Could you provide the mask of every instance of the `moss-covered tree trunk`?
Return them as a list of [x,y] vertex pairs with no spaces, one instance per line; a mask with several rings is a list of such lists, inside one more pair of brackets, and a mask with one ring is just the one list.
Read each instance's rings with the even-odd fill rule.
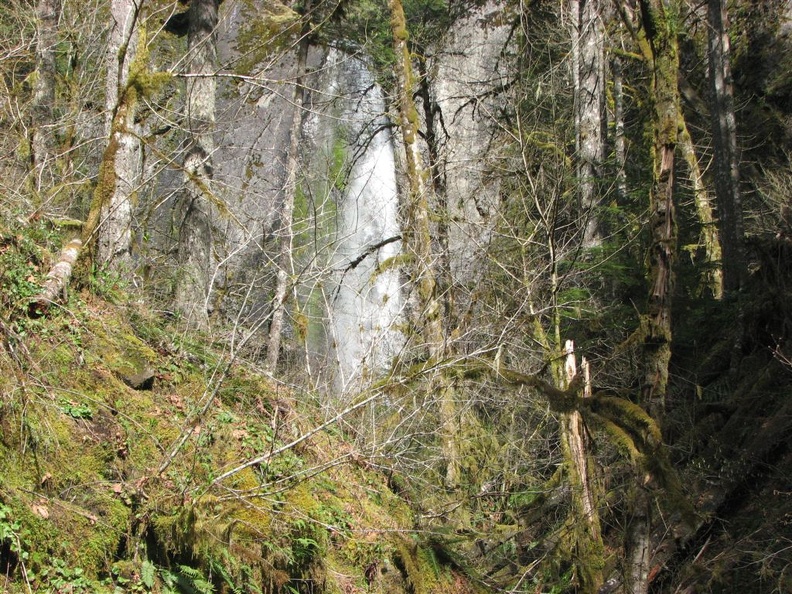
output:
[[436,210],[441,216],[436,217],[435,228],[435,242],[439,249],[437,256],[436,288],[437,294],[442,295],[443,315],[443,326],[448,336],[458,324],[456,317],[455,290],[451,261],[450,236],[447,187],[445,181],[444,165],[440,161],[439,152],[438,127],[441,125],[436,117],[440,110],[432,96],[430,75],[427,52],[424,48],[418,48],[420,55],[415,57],[419,75],[415,96],[420,96],[425,127],[424,139],[427,147],[428,173],[433,194],[436,200]]
[[[573,550],[575,580],[581,593],[596,593],[603,584],[604,548],[601,533],[598,496],[593,468],[593,461],[587,447],[585,427],[581,413],[575,410],[561,416],[561,441],[566,473],[571,487],[572,509],[567,521],[570,546]],[[566,355],[563,373],[559,375],[559,387],[563,390],[569,389],[579,372],[577,368],[573,341],[567,340],[564,349]],[[583,359],[580,372],[584,374],[583,398],[590,397],[591,393],[587,362]]]
[[107,142],[100,165],[98,178],[87,220],[83,228],[82,242],[86,245],[86,256],[98,265],[105,267],[109,266],[117,270],[128,269],[131,264],[131,229],[133,200],[139,181],[142,164],[139,137],[135,130],[135,116],[139,87],[131,77],[136,60],[140,33],[138,25],[140,0],[113,0],[111,7],[112,25],[105,63],[107,69],[105,106]]
[[[443,308],[438,293],[437,280],[434,266],[436,259],[432,246],[429,203],[434,203],[434,193],[430,178],[430,170],[425,166],[419,139],[419,118],[413,98],[415,87],[405,15],[401,0],[389,0],[394,51],[396,56],[397,104],[402,139],[404,144],[408,195],[405,208],[406,216],[402,241],[411,263],[411,286],[416,293],[418,327],[416,334],[422,341],[421,347],[431,363],[441,361],[446,355],[446,342],[443,327]],[[445,480],[448,487],[458,487],[461,477],[461,456],[458,439],[461,429],[461,423],[453,380],[439,371],[429,386],[429,394],[438,400],[444,461],[446,465]]]
[[185,185],[177,204],[177,222],[179,235],[178,258],[180,267],[176,283],[174,298],[176,308],[183,313],[189,324],[196,327],[205,327],[208,322],[208,307],[212,266],[212,212],[210,199],[213,169],[216,81],[213,76],[217,67],[216,30],[218,22],[218,0],[192,0],[188,12],[188,73],[192,75],[187,81],[187,95],[185,119],[188,137],[184,161]]
[[743,283],[746,272],[744,248],[742,203],[740,188],[736,122],[730,61],[730,44],[726,4],[725,0],[708,0],[708,59],[712,102],[711,109],[714,151],[714,176],[723,259],[723,281],[725,294],[732,294],[738,291]]
[[684,115],[680,111],[679,130],[679,144],[680,152],[687,165],[688,176],[693,194],[696,211],[701,229],[700,244],[703,249],[705,266],[703,288],[707,289],[715,299],[720,299],[723,294],[723,278],[721,264],[721,250],[718,232],[708,190],[704,182],[698,158]]
[[[640,0],[644,37],[639,40],[652,72],[648,97],[651,108],[649,123],[651,135],[652,179],[649,195],[649,221],[650,243],[648,257],[649,292],[646,312],[642,317],[642,371],[641,404],[658,423],[663,417],[667,392],[672,338],[671,311],[674,282],[674,265],[677,253],[677,231],[674,214],[674,166],[679,127],[679,94],[677,82],[679,67],[677,34],[681,16],[679,0]],[[629,569],[627,577],[628,591],[639,594],[648,592],[651,557],[652,498],[646,488],[643,472],[637,472],[631,496],[631,515],[627,539]]]
[[674,281],[674,266],[677,248],[677,232],[673,202],[675,149],[678,141],[679,97],[677,82],[679,59],[676,35],[679,15],[679,3],[662,0],[642,0],[642,9],[645,13],[647,39],[650,47],[652,76],[649,96],[652,110],[650,121],[652,140],[652,183],[649,195],[649,218],[650,244],[648,258],[649,290],[647,310],[642,320],[644,325],[643,355],[644,369],[642,391],[642,403],[654,419],[662,419],[665,403],[672,338],[671,311]]
[[40,192],[53,182],[52,162],[55,152],[54,116],[56,75],[56,51],[58,26],[61,10],[61,0],[38,0],[36,4],[37,27],[36,36],[36,67],[31,104],[32,114],[30,125],[30,149],[31,179],[30,188],[40,201]]
[[138,17],[140,0],[112,0],[111,5],[112,21],[106,63],[107,70],[106,87],[106,128],[109,141],[113,146],[113,175],[106,180],[111,187],[106,188],[107,199],[102,201],[98,234],[96,240],[96,262],[100,265],[108,265],[117,270],[128,270],[131,264],[131,228],[134,197],[139,183],[142,161],[139,137],[135,130],[135,118],[137,98],[137,88],[130,84],[130,70],[136,58],[139,39]]
[[[290,141],[286,158],[286,177],[282,191],[282,199],[279,216],[279,252],[277,262],[276,287],[273,301],[265,368],[269,372],[275,372],[279,356],[286,302],[293,273],[293,219],[295,200],[298,187],[298,178],[300,146],[303,124],[305,93],[304,81],[309,44],[309,26],[305,18],[298,49],[294,92],[292,103],[293,114],[290,130]],[[310,12],[310,0],[304,6],[304,13]]]

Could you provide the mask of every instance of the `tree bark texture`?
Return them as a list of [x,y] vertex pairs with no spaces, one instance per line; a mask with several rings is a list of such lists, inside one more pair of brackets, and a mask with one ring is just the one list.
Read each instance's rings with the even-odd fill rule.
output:
[[[280,243],[277,264],[276,283],[265,365],[267,372],[275,372],[279,356],[286,301],[293,273],[293,218],[295,199],[298,187],[298,171],[300,163],[299,155],[303,121],[305,94],[304,80],[309,44],[307,23],[302,29],[302,37],[299,44],[296,68],[295,86],[292,105],[293,111],[286,167],[286,178],[282,189],[283,197],[280,211],[279,234]],[[305,8],[306,13],[310,10],[310,2]]]
[[679,97],[677,82],[679,59],[676,35],[672,20],[679,17],[679,1],[669,2],[662,0],[642,0],[641,4],[647,24],[646,36],[651,50],[652,75],[650,93],[652,116],[650,123],[653,142],[651,149],[653,165],[652,184],[649,195],[649,217],[650,245],[648,258],[650,287],[647,310],[643,320],[644,379],[642,389],[642,403],[654,419],[661,420],[663,415],[668,379],[668,366],[671,354],[671,305],[674,282],[674,266],[677,248],[677,233],[673,200],[675,152],[678,139]]
[[[408,43],[408,34],[402,0],[389,0],[394,51],[396,56],[397,104],[399,121],[405,152],[405,161],[408,186],[408,196],[406,206],[406,218],[402,240],[411,262],[411,285],[417,294],[419,334],[423,342],[423,347],[430,362],[442,360],[446,350],[446,343],[443,327],[443,308],[438,296],[436,275],[433,268],[436,261],[432,246],[429,206],[433,193],[429,170],[425,166],[419,140],[419,118],[413,98],[415,83]],[[439,409],[443,450],[446,466],[445,478],[447,486],[454,487],[459,484],[461,471],[461,457],[458,439],[461,428],[461,422],[456,403],[456,393],[452,379],[438,373],[430,387],[430,394],[439,398]]]
[[[439,213],[448,213],[448,198],[443,167],[439,155],[440,147],[438,139],[438,118],[439,108],[432,96],[432,88],[426,52],[421,51],[421,56],[416,57],[419,79],[417,83],[418,89],[415,95],[421,99],[425,130],[424,139],[427,147],[428,167],[431,188],[436,202],[436,208]],[[457,326],[454,283],[451,264],[449,216],[437,217],[434,237],[439,250],[437,257],[436,292],[442,296],[443,316],[443,326],[447,335]]]
[[711,110],[714,152],[714,175],[723,263],[723,275],[724,293],[731,294],[738,291],[743,283],[746,270],[743,237],[744,232],[740,183],[736,123],[730,62],[730,44],[726,3],[724,0],[708,0],[708,56],[712,103]]
[[218,22],[218,0],[193,0],[188,10],[188,73],[204,76],[190,77],[187,82],[186,121],[188,137],[184,161],[185,185],[177,205],[177,223],[179,234],[178,258],[180,266],[174,297],[176,308],[184,314],[189,325],[204,328],[208,323],[208,308],[212,262],[212,212],[210,199],[213,166],[216,83],[214,76],[217,66],[216,30]]
[[627,196],[626,163],[626,147],[624,113],[623,71],[621,58],[617,56],[612,60],[611,69],[613,79],[614,129],[614,153],[616,169],[616,189],[619,200],[624,200]]
[[[576,579],[581,593],[596,593],[603,583],[602,566],[604,555],[596,493],[591,460],[587,448],[584,422],[580,412],[575,410],[561,416],[561,438],[567,472],[572,490],[572,507],[570,532],[575,536],[573,544],[576,548]],[[561,390],[568,390],[578,374],[574,345],[571,340],[567,340],[564,348],[566,356]],[[590,381],[588,375],[588,364],[584,358],[581,365],[581,371],[584,375],[583,398],[591,397]]]
[[78,239],[73,239],[62,249],[58,261],[48,273],[41,290],[31,301],[28,311],[32,317],[38,317],[44,315],[52,304],[64,290],[68,284],[71,277],[73,268],[82,247],[82,241]]
[[631,503],[631,517],[626,531],[627,535],[626,549],[628,554],[627,558],[628,568],[626,577],[627,587],[626,592],[633,594],[647,594],[649,589],[649,583],[650,565],[652,556],[651,533],[651,502],[648,494],[641,484],[636,484],[630,497]]
[[38,0],[36,4],[37,22],[36,47],[36,73],[31,104],[32,110],[30,141],[30,157],[32,180],[31,188],[37,195],[53,181],[52,160],[56,151],[54,128],[55,122],[54,109],[56,96],[55,92],[56,78],[56,51],[58,26],[61,10],[61,0]]
[[[674,214],[674,167],[679,128],[679,94],[678,85],[679,59],[676,35],[681,6],[679,0],[640,0],[643,26],[639,42],[651,68],[649,98],[652,108],[649,124],[652,139],[651,152],[653,166],[652,183],[649,194],[649,220],[650,242],[648,257],[649,292],[646,312],[641,319],[643,376],[641,394],[641,404],[658,424],[663,419],[668,384],[672,337],[671,310],[674,282],[674,265],[677,253],[677,231]],[[651,499],[642,485],[644,474],[640,469],[636,469],[634,494],[631,498],[631,519],[628,527],[627,552],[629,567],[627,574],[628,590],[634,594],[645,594],[649,587],[649,570],[652,555],[650,534],[653,521]]]
[[604,157],[605,119],[604,29],[599,6],[600,0],[570,0],[570,9],[572,24],[572,56],[574,99],[578,193],[584,225],[583,247],[596,247],[602,240],[596,213],[598,203],[598,179]]
[[107,199],[102,201],[96,249],[96,262],[102,266],[109,266],[118,271],[128,270],[131,265],[131,232],[133,204],[137,187],[140,181],[142,158],[139,136],[135,130],[135,117],[138,91],[130,83],[130,70],[136,58],[139,40],[138,16],[141,0],[113,0],[111,4],[112,26],[107,54],[106,105],[106,126],[109,142],[113,147],[112,161],[113,175],[101,181],[113,187],[106,188]]
[[719,236],[707,187],[705,184],[694,145],[683,114],[680,111],[679,134],[679,144],[680,152],[687,165],[687,169],[699,222],[701,226],[700,244],[704,251],[704,259],[706,266],[704,274],[704,286],[712,295],[716,299],[721,299],[723,294],[722,257]]

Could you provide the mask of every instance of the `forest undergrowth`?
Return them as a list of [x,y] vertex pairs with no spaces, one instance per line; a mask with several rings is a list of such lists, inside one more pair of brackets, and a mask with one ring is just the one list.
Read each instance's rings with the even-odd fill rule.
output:
[[[517,491],[445,492],[439,485],[422,494],[403,476],[357,449],[355,437],[323,417],[318,395],[282,383],[263,373],[253,360],[232,357],[225,342],[185,331],[171,313],[150,306],[114,275],[90,273],[43,317],[30,317],[28,307],[63,240],[61,231],[46,222],[4,228],[0,245],[3,301],[0,428],[0,565],[4,592],[368,592],[474,592],[519,587],[527,571],[541,561],[547,568],[542,582],[570,588],[558,549],[564,529],[551,518],[562,518],[569,491],[551,477],[531,493],[526,480]],[[682,586],[717,591],[784,592],[790,584],[790,524],[792,516],[792,455],[790,451],[792,362],[787,340],[790,330],[788,244],[781,237],[752,243],[752,278],[740,305],[744,313],[735,319],[736,305],[702,299],[679,300],[677,337],[665,439],[695,518],[665,517],[662,528],[675,533],[675,546],[652,577],[654,591],[672,591]],[[617,570],[623,517],[620,496],[632,476],[608,443],[594,435],[593,445],[606,495],[602,511],[606,573]],[[430,502],[452,512],[437,515],[425,508]]]
[[[27,306],[60,248],[60,233],[45,222],[3,228],[0,240],[2,339],[0,362],[0,590],[4,592],[362,592],[475,592],[479,589],[457,569],[440,560],[415,528],[414,510],[390,489],[387,475],[361,455],[338,427],[323,417],[315,395],[274,380],[248,359],[231,357],[226,344],[205,334],[186,333],[170,313],[151,308],[111,274],[86,274],[85,286],[72,288],[63,304],[54,304],[45,317],[29,318]],[[244,467],[246,461],[258,458],[261,462]]]

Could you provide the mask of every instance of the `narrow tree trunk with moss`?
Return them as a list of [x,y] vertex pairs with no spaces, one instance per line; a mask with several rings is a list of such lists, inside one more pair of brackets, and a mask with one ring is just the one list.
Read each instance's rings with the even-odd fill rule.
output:
[[[567,520],[572,542],[576,583],[581,593],[597,593],[603,582],[604,547],[602,540],[598,506],[598,496],[595,489],[596,482],[593,473],[593,463],[587,447],[582,415],[578,410],[561,416],[561,440],[567,474],[571,486],[572,512]],[[564,350],[566,355],[563,374],[561,374],[559,388],[567,391],[578,373],[574,343],[567,339]],[[585,375],[583,397],[591,397],[591,392],[587,361],[583,359],[580,372]]]
[[678,140],[679,102],[677,79],[679,64],[675,19],[679,19],[679,3],[662,0],[642,0],[642,7],[648,16],[650,29],[647,36],[652,52],[652,72],[651,89],[652,115],[650,123],[653,142],[651,149],[653,165],[652,180],[649,197],[649,227],[651,244],[649,250],[649,292],[647,310],[643,317],[644,331],[644,376],[642,390],[642,402],[652,417],[660,421],[663,416],[668,380],[668,367],[671,355],[671,310],[674,282],[674,264],[676,259],[677,237],[673,197],[674,187],[674,157]]
[[718,232],[708,191],[703,179],[698,157],[683,114],[680,111],[679,130],[679,144],[680,152],[687,165],[687,171],[693,194],[696,211],[701,229],[700,244],[703,249],[705,270],[704,275],[703,288],[709,291],[715,299],[721,299],[723,292],[723,279],[721,267],[721,251]]
[[423,48],[419,48],[420,56],[416,57],[419,78],[415,95],[421,99],[425,128],[424,139],[427,147],[428,171],[431,186],[436,202],[436,210],[440,216],[436,217],[435,241],[438,246],[436,281],[438,285],[436,292],[442,296],[443,314],[443,326],[447,335],[457,326],[454,286],[451,264],[450,235],[447,188],[445,182],[445,177],[439,157],[438,126],[437,116],[439,109],[432,97],[428,64],[427,53]]
[[137,25],[139,6],[134,0],[113,0],[111,11],[113,22],[106,58],[107,77],[105,102],[107,143],[100,164],[98,178],[88,216],[82,234],[86,257],[93,264],[118,270],[128,269],[130,263],[132,202],[135,189],[139,182],[141,163],[140,143],[134,129],[135,113],[139,89],[130,79],[130,72],[137,53],[139,31]]
[[[265,368],[269,372],[275,372],[279,356],[287,296],[293,273],[293,258],[292,254],[293,236],[293,217],[295,200],[298,189],[298,171],[300,163],[299,154],[304,112],[305,90],[304,81],[309,44],[308,36],[309,30],[306,20],[302,30],[302,36],[299,43],[296,68],[295,85],[292,104],[293,111],[290,132],[290,142],[286,159],[286,177],[282,190],[282,201],[280,209],[279,234],[280,243],[278,256],[275,293],[273,301]],[[310,1],[304,8],[306,13],[310,11]]]
[[729,295],[738,292],[743,284],[746,271],[744,247],[744,231],[739,172],[739,156],[737,146],[737,134],[730,61],[730,45],[726,4],[725,0],[709,0],[708,7],[709,34],[708,55],[712,103],[711,111],[714,149],[714,176],[718,210],[718,217],[723,258],[723,274],[724,292]]
[[135,130],[135,119],[138,89],[130,81],[130,70],[136,58],[139,39],[138,17],[140,0],[113,0],[111,4],[112,27],[108,45],[106,91],[106,128],[109,141],[114,146],[113,159],[113,175],[102,181],[111,184],[113,188],[106,188],[107,199],[102,201],[98,233],[96,240],[96,263],[101,266],[108,266],[118,271],[129,271],[131,264],[131,228],[134,197],[140,178],[142,159],[139,137]]
[[179,268],[174,297],[176,308],[181,311],[190,325],[204,328],[208,323],[208,310],[212,264],[212,212],[210,199],[213,166],[216,82],[213,76],[217,67],[216,30],[218,22],[218,0],[193,0],[188,11],[188,73],[196,75],[187,79],[186,122],[188,137],[184,162],[185,186],[178,200],[176,223],[179,235],[178,256]]
[[[571,571],[579,592],[592,594],[598,592],[604,581],[605,550],[602,538],[599,510],[599,502],[602,495],[598,492],[593,459],[587,446],[585,425],[580,410],[566,410],[560,414],[559,423],[560,443],[563,456],[563,465],[556,474],[560,479],[568,481],[570,488],[571,504],[565,520],[561,540],[557,545],[566,559],[571,559]],[[582,396],[589,399],[592,395],[588,363],[583,357],[579,373],[573,341],[567,340],[561,350],[560,337],[560,309],[557,304],[553,304],[553,342],[537,317],[533,327],[533,337],[544,349],[551,363],[550,368],[554,383],[553,387],[559,394],[566,393],[578,386],[582,386]],[[535,307],[529,306],[532,313]]]
[[[431,363],[441,361],[446,356],[446,343],[443,328],[443,307],[438,295],[437,279],[434,269],[435,255],[432,248],[429,205],[435,200],[429,170],[425,167],[418,134],[419,117],[413,98],[415,84],[408,41],[408,34],[402,0],[389,0],[396,66],[397,94],[396,102],[404,147],[408,193],[404,231],[402,241],[411,263],[411,285],[417,296],[418,334],[423,342],[421,346]],[[462,427],[456,400],[456,391],[450,378],[438,372],[429,388],[429,393],[438,398],[444,461],[446,465],[445,480],[448,487],[457,487],[461,477],[461,454],[458,440]]]
[[36,4],[37,25],[36,42],[36,67],[31,104],[32,112],[29,141],[30,145],[31,181],[30,188],[40,203],[42,191],[54,182],[53,161],[56,150],[55,135],[55,121],[54,108],[56,101],[56,51],[58,28],[61,10],[61,0],[38,0]]

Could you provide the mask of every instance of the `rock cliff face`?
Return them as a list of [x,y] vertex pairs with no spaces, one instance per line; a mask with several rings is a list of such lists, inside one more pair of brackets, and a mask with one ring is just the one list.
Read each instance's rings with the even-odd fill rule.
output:
[[[302,163],[295,206],[293,281],[290,324],[286,331],[287,362],[297,357],[300,369],[307,363],[313,383],[341,392],[387,367],[404,342],[397,327],[404,316],[406,288],[397,262],[400,251],[400,158],[387,89],[382,89],[364,54],[327,47],[313,47],[308,58],[307,101],[300,142]],[[214,219],[214,277],[212,307],[223,315],[266,331],[276,267],[275,259],[282,230],[278,229],[278,210],[284,191],[296,59],[289,51],[261,69],[261,74],[238,79],[224,78],[218,93],[214,191],[228,209]],[[445,264],[463,302],[476,284],[477,264],[488,241],[499,185],[488,173],[488,155],[497,132],[494,120],[498,91],[505,83],[501,57],[507,40],[507,29],[497,25],[498,7],[489,5],[456,24],[431,51],[421,89],[422,131],[441,203],[433,206],[438,215],[437,251],[451,254]],[[237,35],[247,16],[235,5],[224,13],[219,41],[220,63],[233,65],[240,57]],[[179,175],[166,175],[161,192],[166,196],[178,186]],[[167,237],[169,208],[156,211]]]
[[468,287],[475,286],[479,261],[488,242],[497,207],[499,187],[498,180],[491,173],[491,156],[498,151],[497,141],[500,131],[495,119],[503,102],[503,90],[507,87],[506,58],[509,28],[497,23],[503,9],[492,2],[452,27],[436,54],[432,64],[431,89],[434,99],[436,136],[439,144],[438,157],[451,223],[449,231],[449,246],[452,276],[465,282]]

